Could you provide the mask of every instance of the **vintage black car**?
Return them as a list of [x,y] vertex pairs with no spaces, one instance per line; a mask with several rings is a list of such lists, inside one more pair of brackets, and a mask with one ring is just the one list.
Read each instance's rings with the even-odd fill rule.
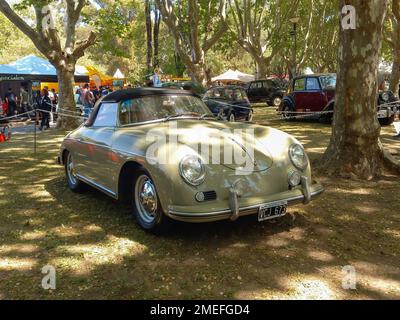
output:
[[277,107],[280,105],[286,91],[286,89],[282,81],[280,81],[277,79],[266,79],[264,80],[260,80],[249,82],[246,86],[246,92],[249,99],[252,103],[260,102],[264,102],[270,105]]
[[237,86],[223,86],[219,87],[214,87],[208,90],[204,95],[203,100],[213,114],[223,119],[233,122],[239,120],[252,121],[253,115],[253,111],[250,103],[245,91],[243,87]]
[[[292,119],[296,112],[315,113],[309,117],[315,117],[324,122],[332,120],[333,113],[319,113],[325,111],[333,111],[335,102],[336,78],[336,74],[312,74],[310,75],[304,75],[296,77],[290,83],[287,94],[284,98],[278,110],[282,117],[288,120]],[[377,113],[378,119],[381,125],[389,125],[393,123],[397,112],[400,106],[400,102],[391,91],[385,90],[380,90],[378,97],[378,108]]]

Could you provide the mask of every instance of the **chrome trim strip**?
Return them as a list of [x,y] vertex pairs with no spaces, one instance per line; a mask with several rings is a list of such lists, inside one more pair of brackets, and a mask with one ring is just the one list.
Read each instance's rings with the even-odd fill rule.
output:
[[116,199],[118,198],[116,193],[101,185],[79,174],[76,174],[77,177],[84,182],[107,194],[111,196]]
[[[120,153],[124,154],[124,153],[129,155],[144,159],[147,159],[145,155],[136,154],[136,153],[129,151],[124,151],[117,149],[115,149],[107,145],[102,145],[95,143],[77,139],[69,139],[69,140],[80,143],[88,145],[92,145],[98,147],[100,147],[105,149],[110,150],[115,153]],[[153,160],[157,160],[155,159],[150,159]]]
[[[229,208],[225,210],[215,211],[207,213],[190,213],[180,212],[173,210],[168,211],[170,215],[185,218],[216,218],[219,216],[231,215],[233,213]],[[304,201],[305,197],[304,195],[299,195],[301,196],[297,196],[281,200],[279,201],[286,201],[290,204],[298,203]],[[261,206],[267,205],[270,203],[263,203],[261,204],[244,207],[239,208],[239,216],[240,212],[248,210],[257,208]],[[311,193],[312,198],[317,196],[324,192],[324,188]]]

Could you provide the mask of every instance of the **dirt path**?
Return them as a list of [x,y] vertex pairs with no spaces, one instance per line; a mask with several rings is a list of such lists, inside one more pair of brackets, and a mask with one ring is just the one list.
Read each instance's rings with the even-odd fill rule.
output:
[[[400,203],[399,199],[400,189],[399,177],[386,175],[380,180],[367,183],[317,177],[326,187],[325,194],[310,205],[292,207],[288,216],[276,223],[259,224],[254,217],[244,218],[235,223],[226,222],[198,225],[176,223],[168,234],[158,237],[147,234],[139,229],[129,215],[127,209],[94,190],[78,195],[67,190],[62,170],[54,161],[63,133],[54,130],[41,133],[39,138],[37,159],[32,156],[32,135],[15,135],[9,143],[0,144],[0,298],[60,299],[67,298],[95,299],[100,298],[135,298],[140,299],[173,298],[301,299],[305,298],[326,299],[366,299],[400,298]],[[310,122],[294,123],[277,122],[273,125],[294,135],[304,143],[311,158],[316,160],[329,142],[330,126]],[[55,265],[57,273],[57,290],[46,291],[41,288],[41,268],[46,265]],[[356,272],[357,290],[343,290],[344,266],[350,266]],[[393,128],[384,128],[382,140],[399,157],[399,142],[391,139]],[[275,115],[271,109],[256,108],[256,120],[262,122]]]

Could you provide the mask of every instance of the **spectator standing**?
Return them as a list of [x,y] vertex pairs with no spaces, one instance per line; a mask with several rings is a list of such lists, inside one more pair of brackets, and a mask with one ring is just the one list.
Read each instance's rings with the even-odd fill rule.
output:
[[7,116],[8,112],[7,111],[7,107],[8,109],[7,103],[6,101],[1,99],[1,96],[0,98],[0,102],[2,109],[2,115]]
[[157,66],[154,70],[154,75],[152,77],[153,87],[162,87],[162,84],[160,74],[160,70]]
[[17,97],[10,87],[5,97],[8,107],[8,116],[14,116],[16,112],[17,102]]
[[49,128],[50,128],[50,114],[52,107],[52,103],[50,99],[48,90],[47,89],[43,89],[41,93],[40,102],[39,107],[40,105],[41,113],[41,123],[39,129],[41,130],[45,130]]
[[83,94],[84,117],[89,117],[93,107],[94,103],[94,98],[93,94],[90,90],[89,84],[86,84],[84,87]]
[[94,104],[100,99],[101,95],[100,90],[96,87],[98,86],[96,86],[93,91],[92,94],[93,92],[94,100]]
[[57,119],[57,112],[58,96],[54,88],[52,89],[51,90],[51,94],[49,96],[51,100],[52,105],[51,112],[52,118],[52,122],[55,122]]
[[[25,87],[21,87],[20,97],[21,111],[23,113],[30,111],[29,100],[29,95],[27,90]],[[28,115],[26,116],[30,118],[30,114],[26,114]]]
[[36,90],[32,92],[32,101],[33,105],[32,108],[34,111],[35,118],[36,124],[37,125],[39,125],[39,111],[38,113],[37,109],[40,109],[40,90]]

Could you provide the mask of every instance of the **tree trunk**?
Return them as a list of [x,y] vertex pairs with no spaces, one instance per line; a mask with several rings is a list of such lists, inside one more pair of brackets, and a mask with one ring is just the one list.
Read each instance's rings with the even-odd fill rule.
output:
[[207,85],[208,80],[206,78],[206,67],[203,61],[195,64],[193,63],[189,65],[188,66],[188,71],[192,81],[197,82],[203,85]]
[[392,35],[393,57],[393,64],[390,84],[390,88],[396,96],[399,96],[400,72],[400,0],[392,0],[392,22],[393,28]]
[[[68,65],[66,67],[62,67],[58,66],[56,69],[57,71],[59,90],[58,104],[60,109],[75,112],[76,108],[74,93],[74,79],[75,65]],[[62,128],[67,130],[71,130],[76,128],[78,124],[77,118],[69,117],[64,116],[60,115],[57,122],[57,127]],[[65,112],[60,111],[64,114]]]
[[391,82],[391,86],[390,88],[397,97],[399,97],[400,74],[400,48],[399,48],[394,55],[393,69],[392,70],[391,79],[390,84]]
[[153,32],[154,46],[153,51],[154,49],[153,60],[153,64],[154,66],[159,65],[159,35],[161,16],[159,10],[155,9],[154,14],[154,28]]
[[266,59],[261,58],[257,59],[256,64],[257,62],[257,80],[260,79],[265,79],[267,75],[268,70],[268,66],[265,60]]
[[334,119],[331,140],[321,162],[323,166],[322,170],[348,178],[372,179],[381,173],[384,158],[382,146],[379,140],[380,132],[380,126],[377,119],[377,101],[378,63],[382,40],[383,23],[387,6],[387,0],[372,0],[368,1],[360,0],[345,1],[340,0],[342,8],[345,4],[352,5],[356,8],[357,16],[357,25],[355,30],[340,30],[340,40],[338,54],[338,71]]
[[147,73],[152,73],[153,48],[152,43],[152,28],[151,13],[150,2],[151,1],[147,0],[145,2],[145,9],[146,25],[147,45],[147,57],[146,61],[147,69]]
[[397,32],[398,36],[397,35],[397,40],[394,44],[393,53],[393,64],[391,77],[390,86],[391,91],[397,96],[399,95],[400,75],[400,24],[399,24]]

